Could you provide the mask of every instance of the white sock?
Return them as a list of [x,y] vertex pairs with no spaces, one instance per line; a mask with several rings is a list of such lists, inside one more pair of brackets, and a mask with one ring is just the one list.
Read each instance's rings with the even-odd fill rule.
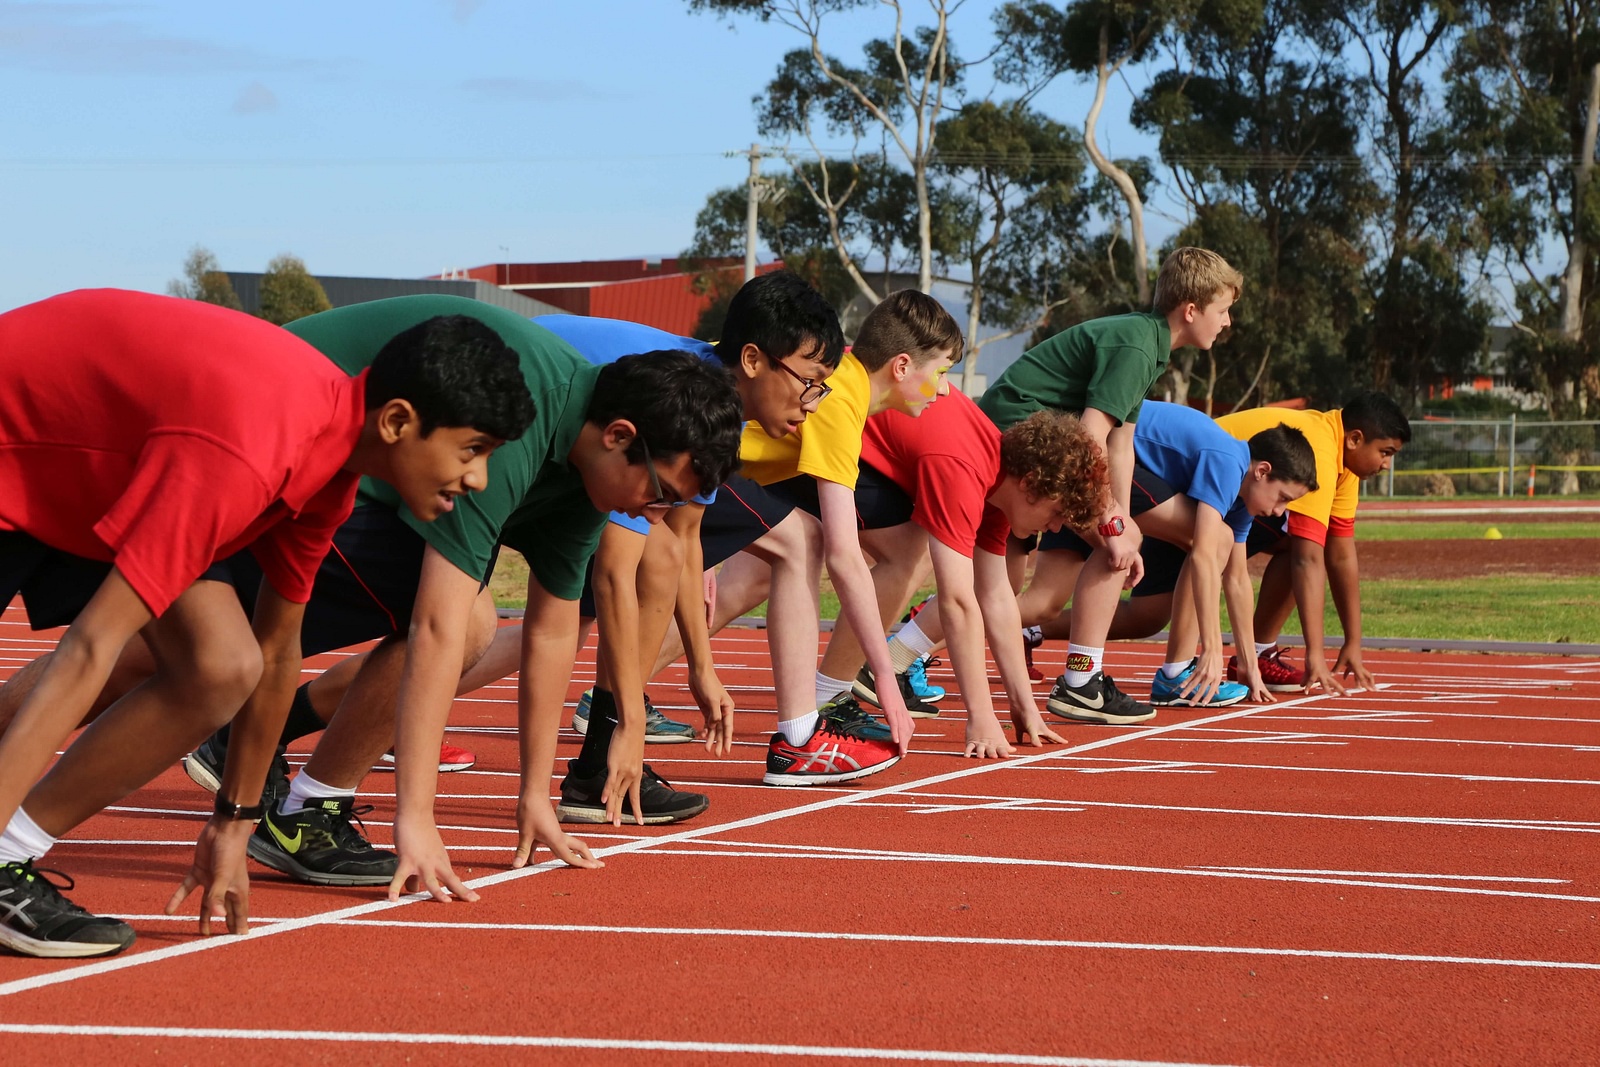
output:
[[798,746],[807,742],[813,735],[820,720],[819,712],[814,711],[793,719],[779,721],[777,725],[778,731],[790,744]]
[[57,840],[41,829],[20,806],[0,836],[0,863],[21,863],[31,859],[37,859],[45,855]]
[[1067,659],[1067,667],[1063,675],[1069,686],[1078,687],[1085,684],[1102,669],[1104,648],[1095,648],[1074,643],[1069,643]]
[[328,799],[354,798],[356,792],[352,789],[329,786],[313,778],[303,769],[291,781],[289,792],[281,802],[279,808],[279,814],[285,815],[304,810],[310,806],[310,802]]
[[889,642],[890,657],[896,673],[905,673],[916,661],[929,655],[934,651],[935,643],[921,630],[916,621],[912,620],[902,626]]
[[1276,641],[1270,641],[1265,643],[1259,642],[1255,642],[1255,653],[1258,658],[1274,649],[1277,643]]
[[815,691],[816,703],[819,708],[829,702],[842,693],[849,693],[852,688],[852,680],[832,678],[818,671],[815,677]]
[[1189,668],[1189,661],[1176,661],[1174,662],[1163,663],[1160,669],[1164,676],[1170,679],[1175,679]]
[[1041,643],[1044,639],[1042,632],[1042,628],[1038,625],[1023,628],[1023,634],[1026,641],[1031,644]]

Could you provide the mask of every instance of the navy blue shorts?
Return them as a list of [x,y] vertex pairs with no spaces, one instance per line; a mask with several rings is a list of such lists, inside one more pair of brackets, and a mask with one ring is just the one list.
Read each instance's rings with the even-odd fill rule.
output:
[[795,504],[774,494],[770,489],[736,474],[720,487],[715,501],[706,507],[701,526],[701,543],[704,565],[708,568],[722,562],[755,542],[788,517],[795,508]]

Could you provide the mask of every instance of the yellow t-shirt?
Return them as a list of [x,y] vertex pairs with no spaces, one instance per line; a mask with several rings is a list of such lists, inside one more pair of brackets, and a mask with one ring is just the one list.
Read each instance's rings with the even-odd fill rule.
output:
[[871,398],[868,372],[854,355],[846,352],[837,370],[826,380],[832,391],[796,432],[775,440],[767,435],[756,422],[746,423],[740,446],[741,474],[759,484],[768,485],[803,474],[841,484],[853,490],[857,483],[863,434]]
[[[1280,408],[1255,408],[1223,416],[1215,421],[1232,436],[1245,442],[1254,434],[1281,424],[1292,426],[1305,434],[1314,451],[1319,488],[1288,505],[1291,533],[1324,543],[1330,528],[1336,536],[1352,536],[1358,500],[1359,479],[1343,465],[1344,432],[1341,412],[1337,410],[1326,412]],[[1306,519],[1316,526],[1307,526]]]

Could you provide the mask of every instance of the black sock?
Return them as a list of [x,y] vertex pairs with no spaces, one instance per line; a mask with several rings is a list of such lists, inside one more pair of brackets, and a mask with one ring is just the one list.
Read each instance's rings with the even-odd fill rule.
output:
[[617,725],[617,715],[614,695],[610,691],[596,687],[592,692],[588,727],[578,758],[570,763],[570,773],[587,776],[606,772],[609,745]]
[[[326,728],[326,724],[317,714],[311,704],[308,693],[310,683],[304,683],[296,689],[278,745],[280,751],[289,743]],[[231,722],[222,726],[215,735],[225,748],[230,738]]]

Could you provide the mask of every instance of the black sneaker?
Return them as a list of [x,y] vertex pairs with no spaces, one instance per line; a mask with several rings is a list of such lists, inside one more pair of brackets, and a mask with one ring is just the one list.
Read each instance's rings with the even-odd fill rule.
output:
[[[183,760],[184,769],[193,782],[215,794],[220,788],[227,752],[227,744],[220,734],[213,734]],[[262,795],[262,805],[271,810],[289,791],[288,766],[284,748],[280,746],[276,751],[268,772]]]
[[[58,871],[34,867],[31,859],[23,862],[0,864],[0,944],[22,955],[45,958],[74,958],[116,954],[133,943],[135,936],[132,927],[117,919],[95,916],[67,899],[59,890],[74,888],[73,879]],[[44,877],[48,874],[63,879],[61,885]]]
[[864,710],[854,696],[842,692],[819,710],[820,717],[827,722],[831,732],[859,740],[892,741],[892,732],[888,726]]
[[[914,718],[931,718],[939,716],[939,708],[921,699],[913,686],[908,671],[895,675],[900,693],[910,715]],[[869,667],[863,666],[854,681],[851,692],[856,697],[881,708],[881,704],[876,691],[874,675]]]
[[[631,801],[624,800],[623,822],[639,825],[662,825],[686,820],[706,810],[710,799],[704,795],[676,790],[646,764],[640,786],[640,802],[643,808],[642,822],[632,810]],[[605,769],[594,775],[584,776],[572,772],[574,761],[569,761],[569,773],[561,785],[561,799],[556,809],[560,822],[600,824],[608,822],[605,805],[600,799],[608,776]]]
[[373,847],[356,828],[360,816],[373,810],[370,806],[355,807],[353,797],[321,800],[303,810],[281,815],[273,804],[250,838],[247,853],[258,862],[308,884],[336,886],[388,885],[398,868],[395,853]]
[[1157,714],[1153,708],[1130,697],[1120,691],[1111,677],[1097,671],[1086,683],[1078,687],[1068,686],[1064,675],[1058,678],[1048,700],[1047,707],[1051,712],[1068,719],[1109,724],[1132,724],[1150,720]]

